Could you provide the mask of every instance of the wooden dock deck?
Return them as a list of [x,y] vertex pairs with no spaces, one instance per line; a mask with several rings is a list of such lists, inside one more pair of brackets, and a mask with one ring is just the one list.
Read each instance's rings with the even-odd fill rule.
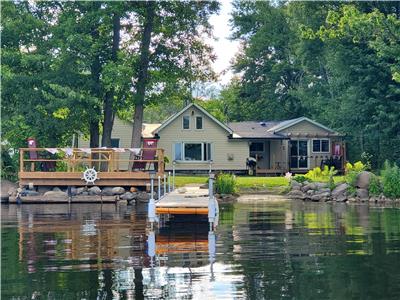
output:
[[209,189],[203,189],[199,187],[183,187],[175,190],[169,193],[160,199],[156,204],[156,214],[193,214],[208,215]]

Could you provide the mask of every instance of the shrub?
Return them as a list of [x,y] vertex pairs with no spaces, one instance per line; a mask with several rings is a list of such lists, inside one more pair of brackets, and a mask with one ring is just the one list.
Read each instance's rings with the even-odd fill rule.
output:
[[377,175],[372,174],[370,179],[369,186],[369,194],[373,196],[377,196],[381,194],[382,190],[382,188],[381,183]]
[[216,192],[220,194],[232,194],[236,192],[236,185],[237,185],[235,176],[231,174],[221,174],[217,176],[215,183]]
[[400,171],[399,167],[395,164],[391,165],[389,161],[385,161],[384,166],[384,168],[381,173],[382,174],[382,178],[383,190],[384,195],[390,198],[399,198],[400,196]]
[[345,180],[351,187],[355,188],[355,187],[357,180],[358,175],[363,171],[366,170],[366,165],[364,165],[361,161],[357,161],[354,165],[348,162],[345,167]]
[[297,182],[300,183],[302,183],[308,180],[309,179],[302,175],[297,175],[292,178],[292,179]]
[[332,166],[330,169],[327,165],[325,165],[323,170],[320,169],[322,168],[317,167],[312,170],[308,171],[305,177],[313,181],[324,181],[324,182],[332,180],[333,182],[333,176],[337,174],[337,170]]
[[1,145],[1,177],[8,180],[13,181],[17,181],[18,177],[19,158],[17,154],[11,154],[9,147],[5,145]]

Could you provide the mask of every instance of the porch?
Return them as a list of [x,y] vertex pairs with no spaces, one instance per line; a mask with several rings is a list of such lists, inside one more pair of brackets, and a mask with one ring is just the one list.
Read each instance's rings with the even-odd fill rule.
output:
[[[19,151],[20,159],[19,182],[20,186],[25,186],[29,185],[38,186],[84,186],[88,185],[107,186],[145,186],[150,183],[150,175],[160,176],[164,176],[164,150],[157,148],[139,148],[135,149],[123,148],[114,148],[110,149],[104,148],[21,148]],[[88,183],[84,180],[83,172],[89,168],[93,168],[96,172],[97,179],[92,183]],[[129,159],[129,153],[135,150],[134,159]]]

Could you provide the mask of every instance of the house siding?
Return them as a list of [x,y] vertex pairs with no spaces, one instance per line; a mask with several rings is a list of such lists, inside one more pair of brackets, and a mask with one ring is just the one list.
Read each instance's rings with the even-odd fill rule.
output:
[[[170,163],[166,165],[166,170],[171,170],[174,156],[174,144],[182,142],[206,142],[212,144],[212,157],[213,161],[212,170],[246,170],[246,160],[249,155],[249,149],[248,142],[243,140],[233,140],[228,138],[229,133],[197,108],[192,106],[180,116],[174,120],[159,132],[159,138],[158,146],[165,149],[165,155],[170,159]],[[176,170],[209,170],[209,162],[176,162]],[[203,129],[195,129],[195,118],[199,116],[203,117]],[[183,116],[190,116],[190,129],[183,129],[182,122]]]

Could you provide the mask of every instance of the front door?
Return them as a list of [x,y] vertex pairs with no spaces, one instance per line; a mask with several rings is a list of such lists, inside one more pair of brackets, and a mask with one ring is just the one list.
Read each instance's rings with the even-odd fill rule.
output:
[[290,143],[290,168],[297,169],[307,169],[308,167],[308,141],[306,140],[291,140]]

